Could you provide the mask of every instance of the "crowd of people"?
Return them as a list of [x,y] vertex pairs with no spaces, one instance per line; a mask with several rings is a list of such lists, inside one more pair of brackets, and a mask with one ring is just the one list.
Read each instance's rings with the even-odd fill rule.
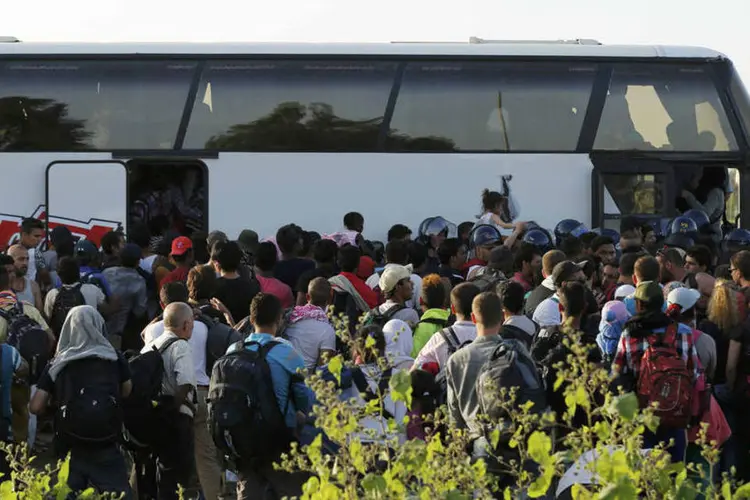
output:
[[[177,498],[179,487],[199,487],[204,499],[228,498],[227,476],[235,482],[237,499],[257,499],[299,495],[307,476],[275,469],[272,465],[294,440],[306,444],[316,432],[311,409],[317,403],[303,375],[326,369],[329,360],[339,353],[352,364],[346,384],[341,377],[341,396],[364,403],[382,397],[382,415],[363,418],[361,441],[423,439],[430,431],[427,416],[445,401],[450,421],[472,437],[472,459],[484,458],[502,485],[512,481],[491,465],[498,453],[486,439],[485,419],[497,395],[481,389],[488,380],[506,384],[512,369],[522,373],[516,388],[541,409],[565,412],[565,401],[555,384],[558,362],[567,362],[566,334],[579,331],[592,361],[611,370],[618,384],[635,391],[642,406],[658,403],[659,429],[644,434],[645,449],[665,442],[674,461],[698,460],[695,422],[705,420],[722,450],[721,470],[736,468],[739,479],[750,479],[748,433],[739,422],[750,397],[750,232],[738,228],[717,239],[715,224],[698,210],[689,211],[666,227],[630,217],[622,218],[619,230],[590,230],[578,221],[562,220],[552,233],[531,222],[519,222],[508,216],[508,199],[500,193],[485,191],[480,221],[454,225],[438,216],[423,222],[415,235],[402,223],[392,226],[385,244],[364,239],[365,219],[356,212],[346,214],[341,232],[322,236],[289,223],[263,242],[251,229],[232,240],[220,231],[191,235],[154,234],[142,223],[104,236],[99,245],[75,239],[64,226],[52,230],[42,252],[45,224],[32,218],[22,222],[20,240],[0,255],[0,441],[25,443],[38,452],[37,428],[52,424],[54,450],[59,458],[71,453],[69,487],[126,493],[126,498]],[[411,409],[390,395],[389,380],[398,370],[410,373],[414,397]],[[336,331],[333,316],[348,318],[348,336]],[[408,424],[395,429],[382,424],[383,417],[400,421],[409,414]]]

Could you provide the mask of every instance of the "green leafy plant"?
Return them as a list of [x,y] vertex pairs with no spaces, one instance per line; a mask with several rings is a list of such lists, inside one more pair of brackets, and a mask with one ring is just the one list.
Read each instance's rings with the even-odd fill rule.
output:
[[[26,445],[13,445],[0,443],[0,452],[6,454],[10,468],[10,473],[0,478],[0,497],[4,500],[33,500],[48,499],[63,500],[68,499],[72,491],[67,485],[70,463],[70,456],[53,464],[48,464],[42,467],[37,467],[36,457],[30,456]],[[98,494],[92,487],[78,494],[74,498],[81,500],[108,500],[119,499],[123,495],[107,494]]]
[[[536,498],[551,494],[565,471],[583,457],[588,458],[583,469],[594,478],[590,483],[575,485],[571,494],[578,499],[691,499],[700,497],[710,499],[750,498],[750,485],[738,485],[730,474],[725,474],[716,482],[710,481],[709,471],[717,466],[720,453],[715,444],[707,441],[704,427],[699,434],[698,444],[705,464],[673,464],[663,445],[648,451],[642,451],[644,431],[659,427],[652,409],[640,409],[636,395],[611,388],[612,380],[608,370],[588,360],[590,347],[582,342],[580,333],[566,327],[564,331],[567,359],[555,366],[558,376],[553,388],[564,395],[566,411],[562,414],[530,412],[531,404],[516,405],[515,390],[499,389],[502,419],[495,422],[485,421],[486,435],[494,450],[502,442],[513,454],[495,454],[493,469],[505,478],[503,491],[484,460],[472,461],[468,453],[470,442],[465,430],[459,429],[448,419],[444,407],[430,420],[426,440],[402,441],[396,432],[408,425],[408,416],[400,422],[384,417],[381,401],[373,400],[364,405],[355,400],[342,401],[337,385],[316,375],[309,376],[306,381],[316,395],[318,403],[314,410],[316,424],[334,446],[325,447],[320,435],[308,446],[294,446],[277,467],[290,471],[303,471],[311,474],[301,498],[312,500],[343,499],[411,499]],[[392,399],[410,406],[412,402],[410,379],[406,372],[395,372],[389,386]],[[346,323],[342,318],[332,318],[338,334],[354,353],[374,348],[374,341],[359,345],[349,335]],[[339,382],[346,362],[340,355],[329,363],[329,369]],[[379,417],[383,428],[375,432],[361,425],[364,417]],[[389,360],[381,357],[378,361],[381,371],[389,366]]]

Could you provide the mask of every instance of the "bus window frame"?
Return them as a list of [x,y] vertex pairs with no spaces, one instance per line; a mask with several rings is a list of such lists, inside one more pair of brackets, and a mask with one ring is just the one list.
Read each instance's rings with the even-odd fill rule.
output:
[[[618,64],[701,65],[707,66],[737,145],[737,151],[723,152],[657,151],[663,156],[700,154],[712,160],[728,155],[750,154],[750,130],[746,130],[736,113],[737,105],[731,93],[730,79],[736,72],[729,58],[678,58],[665,59],[649,57],[618,58],[612,57],[575,57],[565,58],[550,56],[488,56],[410,55],[346,54],[342,55],[310,54],[201,54],[194,53],[174,54],[10,54],[1,58],[0,62],[44,62],[67,61],[76,62],[155,61],[168,62],[189,61],[197,63],[178,127],[172,149],[85,149],[82,153],[107,152],[116,157],[127,157],[140,156],[144,154],[161,156],[191,156],[203,158],[215,158],[223,151],[200,149],[180,149],[190,122],[199,84],[206,64],[215,60],[229,61],[266,60],[299,60],[378,61],[400,63],[399,69],[411,62],[510,62],[520,64],[546,63],[566,61],[598,65],[577,145],[574,150],[554,151],[522,150],[500,151],[468,150],[433,152],[437,154],[588,154],[596,152],[644,154],[658,152],[647,150],[597,150],[592,147],[599,127],[613,71]],[[386,153],[391,154],[421,154],[426,152],[388,151],[384,144],[393,111],[389,116],[384,115],[380,139],[373,151],[353,151],[348,154]],[[395,107],[403,78],[403,74],[398,68],[384,112],[390,106]],[[604,96],[600,110],[597,98]],[[44,150],[26,152],[50,152]],[[750,164],[744,163],[746,169]]]

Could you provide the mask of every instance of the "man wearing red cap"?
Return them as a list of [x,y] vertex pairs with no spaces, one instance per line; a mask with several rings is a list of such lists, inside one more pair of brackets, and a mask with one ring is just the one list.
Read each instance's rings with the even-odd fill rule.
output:
[[161,287],[166,284],[177,281],[182,282],[187,282],[188,274],[193,265],[193,250],[192,241],[183,235],[173,240],[171,248],[171,258],[177,267],[166,275],[159,285]]

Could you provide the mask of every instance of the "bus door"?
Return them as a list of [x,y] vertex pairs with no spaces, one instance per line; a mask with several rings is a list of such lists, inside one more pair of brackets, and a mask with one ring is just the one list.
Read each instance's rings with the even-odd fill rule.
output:
[[128,210],[127,199],[127,171],[124,162],[112,160],[103,161],[56,161],[49,164],[46,171],[46,215],[48,233],[58,225],[66,225],[76,237],[90,239],[98,245],[102,236],[112,230],[125,230]]
[[593,153],[591,157],[594,168],[592,172],[592,212],[591,217],[592,227],[610,228],[620,232],[620,220],[626,216],[635,216],[644,220],[664,219],[669,220],[676,215],[675,199],[677,195],[673,164],[662,160],[631,154],[607,154]]

